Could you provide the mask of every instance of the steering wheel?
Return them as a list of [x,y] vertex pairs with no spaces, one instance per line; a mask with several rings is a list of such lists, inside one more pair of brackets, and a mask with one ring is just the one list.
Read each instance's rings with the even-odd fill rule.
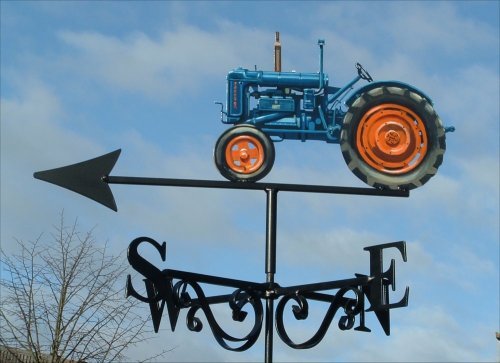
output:
[[358,63],[356,63],[356,68],[360,77],[361,78],[369,82],[373,82],[373,79],[367,71]]

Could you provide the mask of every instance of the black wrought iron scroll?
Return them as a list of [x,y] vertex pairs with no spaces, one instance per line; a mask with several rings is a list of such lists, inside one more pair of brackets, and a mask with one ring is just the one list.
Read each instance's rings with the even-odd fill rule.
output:
[[[141,237],[131,241],[128,252],[128,259],[132,267],[144,277],[145,297],[134,288],[131,276],[127,276],[126,289],[128,297],[133,297],[149,305],[154,329],[157,333],[166,307],[171,329],[175,330],[181,309],[187,309],[186,323],[189,330],[199,332],[204,328],[200,315],[203,314],[218,344],[231,351],[244,351],[251,347],[260,336],[264,323],[265,341],[265,362],[272,362],[274,322],[278,337],[289,346],[296,349],[307,349],[316,346],[323,338],[336,317],[339,330],[352,329],[365,332],[372,331],[365,325],[365,313],[374,312],[385,333],[390,335],[390,309],[408,306],[409,287],[398,302],[390,302],[389,287],[395,290],[395,260],[392,259],[388,269],[383,272],[384,250],[395,247],[406,263],[406,245],[404,241],[376,245],[364,248],[370,254],[369,274],[355,274],[354,278],[301,285],[282,287],[275,282],[276,262],[277,201],[279,191],[401,197],[408,197],[410,192],[403,190],[382,190],[370,188],[266,183],[235,183],[223,181],[113,176],[109,175],[119,156],[120,149],[100,157],[60,168],[34,173],[35,177],[74,191],[98,202],[116,211],[117,207],[109,184],[125,184],[182,187],[215,188],[260,190],[266,192],[266,249],[265,264],[266,282],[258,283],[170,269],[160,269],[139,254],[138,247],[142,244],[152,245],[158,252],[162,261],[166,261],[166,242],[161,244],[148,237]],[[310,301],[318,301],[326,303],[328,307],[318,329],[306,341],[296,342],[291,339],[286,329],[285,310],[289,304],[296,320],[308,319]],[[232,319],[237,322],[247,321],[249,310],[253,316],[248,333],[241,337],[235,337],[226,332],[218,323],[212,311],[213,304],[228,304]],[[229,289],[229,293],[211,296],[206,296],[202,285],[218,286]]]
[[[372,275],[357,274],[356,278],[302,285],[283,287],[274,282],[258,283],[168,269],[160,270],[152,265],[137,253],[138,244],[145,243],[161,246],[155,241],[145,236],[134,240],[130,245],[128,258],[132,267],[143,275],[146,292],[146,296],[139,295],[133,285],[129,274],[127,282],[127,294],[149,304],[154,328],[158,333],[164,309],[166,305],[172,331],[175,331],[180,310],[187,309],[186,324],[189,330],[196,332],[202,331],[203,325],[197,314],[202,311],[214,337],[220,346],[230,351],[244,351],[252,346],[261,334],[264,318],[272,320],[266,324],[265,333],[271,337],[266,346],[266,361],[272,362],[272,326],[273,309],[269,307],[264,312],[262,300],[269,302],[278,301],[275,312],[276,330],[281,340],[289,346],[296,349],[309,349],[321,342],[339,311],[338,326],[340,330],[355,330],[367,332],[371,331],[365,324],[365,312],[374,311],[386,334],[390,334],[389,309],[407,306],[409,291],[408,286],[403,297],[398,303],[389,303],[389,294],[388,287],[395,284],[395,263],[393,259],[388,271],[382,272],[382,264],[383,258],[375,260],[371,259],[370,270],[377,272]],[[286,306],[292,303],[291,310],[296,320],[307,320],[309,300],[325,302],[329,304],[327,311],[317,331],[306,342],[296,343],[288,335],[284,319]],[[241,322],[246,320],[248,313],[244,308],[251,308],[253,315],[253,324],[248,334],[240,338],[234,337],[223,330],[217,322],[210,305],[227,303],[234,321]],[[382,256],[383,250],[393,247],[400,249],[406,262],[405,242],[401,241],[364,248],[372,255]],[[201,285],[205,284],[233,288],[233,293],[211,296],[206,296]],[[160,253],[163,260],[166,253],[166,244],[163,243]],[[370,309],[365,309],[365,298],[371,303]],[[338,290],[333,294],[322,293],[331,290]],[[195,293],[191,296],[190,291]]]

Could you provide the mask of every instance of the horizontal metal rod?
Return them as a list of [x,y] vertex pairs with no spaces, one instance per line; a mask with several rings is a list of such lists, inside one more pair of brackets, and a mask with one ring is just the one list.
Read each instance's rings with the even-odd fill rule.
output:
[[[163,271],[165,278],[173,278],[185,281],[237,288],[245,290],[251,289],[261,298],[266,299],[265,292],[272,287],[274,290],[274,298],[299,292],[306,297],[320,301],[331,302],[335,295],[324,294],[317,292],[320,291],[338,289],[351,286],[364,286],[370,283],[373,278],[369,276],[364,276],[348,279],[341,280],[282,287],[276,284],[267,283],[257,283],[249,281],[233,279],[177,270],[167,269]],[[232,298],[233,294],[224,294],[206,298],[209,304],[214,304],[227,302]],[[241,297],[246,297],[248,293],[242,292]],[[193,299],[193,304],[197,304],[197,299]],[[348,297],[345,301],[350,300]]]
[[[304,292],[302,295],[307,298],[312,300],[331,303],[335,297],[335,295],[326,294],[322,293],[310,292]],[[204,298],[208,304],[217,304],[226,303],[230,301],[234,298],[234,294],[226,294],[222,295],[218,295]],[[355,301],[355,299],[345,297],[341,297],[339,302],[343,305],[351,301]],[[193,298],[190,303],[190,307],[200,305],[199,299]],[[242,299],[246,299],[250,296],[246,293],[242,293],[238,297]],[[265,299],[267,298],[263,295],[259,298]]]
[[181,179],[165,178],[138,177],[116,176],[104,176],[103,181],[109,184],[144,185],[159,186],[191,187],[254,190],[268,190],[272,189],[281,191],[340,194],[375,196],[404,197],[409,197],[409,190],[387,190],[372,188],[351,187],[316,185],[287,184],[279,183],[260,183],[236,182],[209,180]]
[[276,295],[284,295],[291,294],[297,291],[302,292],[317,291],[321,291],[335,289],[339,289],[344,287],[355,286],[363,286],[368,284],[373,278],[369,276],[363,276],[354,278],[341,280],[324,282],[292,286],[288,287],[280,287],[276,289]]
[[[233,294],[226,294],[224,295],[219,295],[205,298],[206,303],[210,305],[211,304],[215,304],[226,303],[230,301],[234,298]],[[193,298],[190,302],[190,307],[195,306],[201,306],[200,299],[196,298]],[[249,295],[245,293],[242,293],[240,297],[240,298],[245,299],[249,297]]]
[[243,280],[239,280],[208,275],[189,272],[169,269],[167,269],[163,272],[166,278],[173,278],[182,280],[215,285],[224,286],[243,289],[252,289],[257,291],[261,290],[265,290],[266,284],[257,283]]
[[[301,295],[308,299],[318,301],[331,303],[334,299],[336,295],[331,295],[327,294],[312,292],[306,292],[302,294]],[[344,306],[348,303],[351,302],[355,302],[355,299],[351,298],[344,297],[340,297],[339,300],[340,305]]]
[[305,130],[297,128],[295,129],[281,129],[265,128],[260,129],[265,133],[270,134],[299,134],[318,135],[327,133],[327,131],[321,130]]

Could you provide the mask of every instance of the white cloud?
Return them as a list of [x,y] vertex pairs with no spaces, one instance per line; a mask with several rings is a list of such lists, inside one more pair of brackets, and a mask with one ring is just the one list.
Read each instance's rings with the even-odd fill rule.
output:
[[[488,23],[479,21],[476,17],[468,17],[461,13],[455,4],[444,2],[434,3],[430,8],[427,4],[419,2],[405,3],[401,2],[387,3],[326,3],[319,6],[315,15],[316,24],[314,28],[320,28],[328,25],[338,32],[347,33],[344,37],[352,39],[359,43],[364,42],[364,47],[371,47],[374,52],[377,48],[382,52],[379,57],[388,62],[393,55],[401,51],[410,52],[422,59],[436,58],[436,54],[452,54],[462,56],[470,56],[467,52],[471,46],[478,53],[498,44],[498,33],[494,27]],[[374,12],[381,16],[373,16]],[[480,6],[485,4],[476,4]]]
[[249,62],[263,62],[263,40],[266,35],[262,30],[243,27],[223,20],[214,32],[207,32],[193,25],[183,24],[171,31],[165,31],[156,39],[138,31],[123,38],[92,32],[84,32],[64,31],[59,34],[61,40],[75,50],[71,56],[67,56],[62,65],[87,74],[96,80],[120,89],[161,99],[196,91],[205,83],[215,78],[219,79],[229,70],[238,66],[253,67]]
[[302,232],[294,231],[291,233],[283,233],[280,237],[280,242],[285,246],[282,250],[284,256],[290,265],[300,264],[306,266],[314,266],[323,270],[343,270],[350,269],[352,273],[357,272],[363,272],[368,269],[368,253],[362,250],[368,246],[391,241],[382,241],[381,237],[367,231],[354,230],[347,227],[340,227],[339,229],[331,230],[325,230],[317,232],[306,231]]
[[486,336],[482,336],[483,341],[476,339],[465,341],[462,337],[465,332],[458,321],[443,307],[427,305],[419,308],[408,309],[402,314],[398,314],[398,324],[392,333],[390,339],[377,339],[376,344],[368,344],[353,353],[351,358],[356,361],[416,361],[420,362],[427,361],[450,361],[455,362],[484,361],[488,358],[480,351],[487,346]]
[[[40,80],[18,75],[18,87],[15,97],[1,97],[1,173],[2,243],[4,247],[9,244],[14,236],[21,238],[33,238],[52,224],[60,210],[51,208],[58,204],[51,198],[39,198],[46,192],[41,183],[33,178],[33,172],[59,166],[58,163],[69,163],[91,153],[99,152],[100,148],[93,142],[70,130],[67,123],[67,115],[56,93]],[[26,218],[31,219],[30,215],[31,211],[39,211],[47,208],[53,212],[37,214],[36,220],[30,220],[30,228],[26,227]],[[17,234],[23,232],[22,236]]]
[[33,165],[49,165],[51,160],[54,160],[54,155],[61,156],[63,160],[71,160],[72,155],[85,151],[97,149],[96,145],[71,130],[67,115],[56,92],[40,80],[31,78],[25,78],[18,73],[17,77],[21,78],[17,97],[7,98],[2,98],[2,149],[7,155],[6,161],[29,162]]

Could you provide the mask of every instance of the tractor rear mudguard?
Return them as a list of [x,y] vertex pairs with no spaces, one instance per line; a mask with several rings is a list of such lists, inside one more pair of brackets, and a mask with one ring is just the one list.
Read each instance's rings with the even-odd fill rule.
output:
[[362,94],[376,88],[384,86],[387,87],[395,86],[396,87],[405,88],[416,93],[424,98],[428,101],[430,105],[433,105],[432,99],[422,91],[415,87],[403,82],[390,80],[392,81],[378,81],[372,82],[354,91],[345,102],[346,106],[351,106],[354,101]]

